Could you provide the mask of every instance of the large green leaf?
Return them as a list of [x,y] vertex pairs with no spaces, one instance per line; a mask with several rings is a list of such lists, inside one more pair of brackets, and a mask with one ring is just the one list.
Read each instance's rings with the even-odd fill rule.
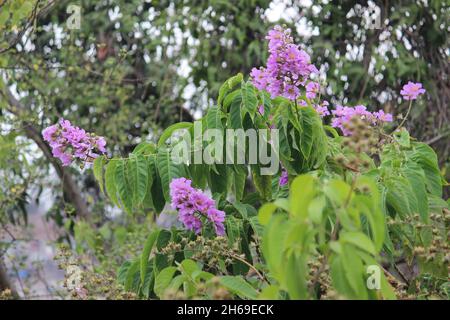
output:
[[161,180],[162,189],[163,191],[164,197],[167,202],[170,201],[169,186],[173,179],[181,177],[181,170],[180,165],[176,164],[171,161],[171,156],[169,151],[164,148],[160,148],[158,151],[156,160],[157,164],[158,173]]
[[242,100],[241,96],[236,96],[233,100],[230,107],[229,116],[229,127],[233,129],[237,129],[242,128],[241,106]]
[[115,205],[119,206],[119,200],[118,202],[116,183],[115,181],[117,164],[119,160],[115,158],[111,159],[106,167],[105,174],[105,187],[108,195],[111,200]]
[[173,134],[175,132],[178,130],[185,129],[189,129],[193,126],[193,122],[180,122],[172,125],[165,129],[160,137],[159,141],[158,142],[158,148],[162,147],[165,143]]
[[308,208],[312,199],[315,196],[316,190],[314,178],[310,175],[307,174],[296,177],[292,183],[289,197],[290,205],[290,211],[293,216],[297,216],[302,220],[306,219],[308,215]]
[[139,291],[140,281],[140,259],[137,259],[132,262],[126,273],[126,275],[124,287],[126,291],[131,291],[136,293]]
[[248,283],[241,277],[239,276],[222,276],[220,279],[221,284],[225,287],[232,292],[236,294],[240,297],[244,299],[249,299],[253,300],[257,298],[258,294],[258,292]]
[[222,130],[223,129],[223,125],[222,120],[224,116],[220,109],[216,107],[213,107],[209,108],[207,113],[206,116],[206,121],[207,129],[218,129]]
[[437,156],[433,149],[427,145],[423,143],[417,143],[417,142],[413,144],[413,151],[409,153],[411,159],[421,166],[425,173],[426,185],[429,192],[437,196],[442,197],[442,179],[439,168]]
[[306,279],[306,261],[302,256],[298,256],[294,254],[291,254],[287,261],[286,268],[286,281],[285,285],[289,294],[290,299],[305,299],[308,297],[308,293]]
[[255,115],[257,108],[258,102],[256,94],[255,88],[250,82],[244,83],[246,82],[242,82],[241,88],[242,102],[242,106],[241,113],[244,114],[245,112],[249,113],[252,119]]
[[166,289],[170,284],[177,269],[176,267],[171,266],[161,270],[161,271],[156,277],[155,281],[154,292],[161,298],[163,294]]
[[219,92],[218,101],[218,105],[222,105],[222,102],[227,93],[231,90],[237,85],[242,82],[243,78],[243,74],[239,73],[238,74],[230,78],[220,87]]
[[268,267],[272,276],[277,279],[281,279],[285,276],[283,272],[283,266],[284,260],[283,260],[285,248],[284,244],[286,237],[286,224],[288,223],[283,215],[278,214],[272,216],[269,223],[266,226],[264,236],[262,240],[261,248]]
[[150,255],[151,252],[157,238],[159,234],[159,230],[153,230],[155,231],[151,232],[147,239],[142,252],[140,260],[140,273],[141,281],[143,282],[146,275],[146,272]]
[[314,139],[313,135],[314,131],[313,124],[314,124],[313,119],[315,116],[314,111],[310,108],[300,108],[301,116],[300,120],[302,131],[300,137],[300,150],[305,159],[309,159],[313,145]]
[[104,192],[103,170],[103,168],[106,162],[106,160],[104,156],[98,156],[94,161],[93,166],[93,170],[94,176],[96,179],[99,185],[101,191]]
[[403,170],[402,169],[403,173],[408,180],[411,186],[413,192],[417,200],[417,208],[423,222],[428,222],[428,201],[425,176],[423,170],[417,165],[413,165]]
[[129,183],[126,160],[118,160],[116,165],[115,180],[117,190],[123,209],[128,213],[132,213],[132,191],[131,187]]
[[267,200],[265,201],[271,200],[272,196],[272,176],[268,175],[261,175],[259,166],[253,165],[251,167],[252,176],[254,184],[256,188],[262,199]]
[[131,155],[127,163],[127,169],[129,180],[130,185],[132,190],[133,200],[133,205],[136,206],[142,203],[146,194],[147,190],[148,180],[148,166],[147,159],[142,155]]

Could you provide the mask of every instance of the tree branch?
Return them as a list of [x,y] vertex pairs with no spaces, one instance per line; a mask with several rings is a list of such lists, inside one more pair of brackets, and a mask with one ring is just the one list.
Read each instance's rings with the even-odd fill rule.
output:
[[[26,121],[22,121],[22,125],[26,136],[35,142],[44,154],[45,156],[52,165],[57,173],[62,183],[63,189],[69,200],[76,210],[78,216],[85,218],[89,217],[89,213],[87,205],[82,196],[80,190],[68,169],[62,166],[53,156],[50,148],[46,142],[44,141],[39,129],[32,124]],[[4,84],[4,89],[0,91],[1,95],[5,98],[9,106],[8,111],[17,116],[23,115],[26,111],[26,108],[14,96],[8,88],[6,84]]]

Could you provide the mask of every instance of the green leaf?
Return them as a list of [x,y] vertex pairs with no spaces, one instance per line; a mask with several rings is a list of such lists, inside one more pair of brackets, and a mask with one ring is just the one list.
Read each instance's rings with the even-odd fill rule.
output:
[[313,108],[305,107],[300,109],[301,115],[300,121],[302,130],[300,137],[300,151],[307,160],[310,156],[313,145],[314,140],[313,133],[313,117],[315,116]]
[[223,113],[216,107],[210,107],[206,116],[206,121],[207,129],[223,129],[222,119],[223,117]]
[[297,216],[302,220],[306,219],[308,215],[308,207],[311,201],[315,195],[316,191],[314,179],[311,175],[302,175],[295,178],[291,185],[290,196],[290,212],[293,216]]
[[135,148],[132,153],[135,154],[139,154],[148,155],[153,154],[156,152],[156,148],[154,144],[155,143],[147,142],[140,142]]
[[353,245],[373,255],[377,254],[375,247],[372,241],[366,235],[361,232],[341,232],[339,236],[340,241],[352,244]]
[[166,202],[170,201],[169,186],[173,179],[181,177],[181,170],[179,165],[174,164],[171,160],[170,152],[166,149],[160,147],[157,154],[157,166],[158,172],[161,182],[163,192]]
[[261,248],[268,267],[272,276],[280,281],[285,275],[283,269],[283,265],[284,261],[283,259],[285,248],[284,246],[286,237],[287,236],[286,231],[287,224],[286,219],[283,215],[273,215],[270,221],[266,226],[264,235],[262,241]]
[[385,180],[385,185],[387,189],[386,200],[389,205],[394,209],[396,213],[400,215],[401,218],[405,218],[409,215],[411,215],[418,212],[418,206],[416,197],[414,193],[408,180],[401,176],[394,176]]
[[126,160],[118,160],[116,167],[115,181],[120,200],[123,208],[127,213],[132,213],[132,190],[129,184],[128,177],[127,169]]
[[133,205],[136,206],[142,203],[146,194],[147,190],[148,178],[148,165],[147,161],[145,157],[141,155],[131,155],[127,163],[127,169],[129,180],[130,185],[132,190],[133,200]]
[[261,175],[259,166],[253,165],[251,168],[253,181],[256,188],[262,199],[267,201],[272,199],[272,176],[268,175]]
[[94,176],[96,179],[99,185],[101,191],[104,192],[103,172],[103,167],[106,162],[106,160],[104,156],[98,156],[94,161],[93,166],[93,170]]
[[140,259],[135,259],[132,263],[127,271],[126,276],[126,278],[124,286],[126,291],[132,291],[136,293],[138,292],[139,288],[139,283],[140,279],[139,274],[140,274],[139,270],[140,264]]
[[190,277],[193,278],[195,272],[197,272],[201,270],[196,262],[190,259],[186,259],[181,262],[180,267],[181,271]]
[[242,102],[241,96],[236,96],[232,101],[229,113],[229,126],[233,129],[238,129],[242,128],[241,106],[241,102]]
[[237,295],[242,298],[245,299],[245,298],[253,300],[257,298],[258,294],[258,292],[248,283],[241,277],[239,276],[222,276],[220,279],[221,284],[229,290]]
[[418,212],[423,222],[427,223],[429,219],[428,213],[428,200],[426,188],[425,177],[423,170],[417,165],[412,166],[404,169],[403,173],[408,180],[414,194],[417,200],[417,206]]
[[155,242],[159,234],[159,230],[153,230],[155,231],[151,232],[147,239],[142,252],[140,262],[140,273],[141,281],[143,282],[145,277],[145,273],[147,269],[149,259],[150,255],[151,252]]
[[416,162],[424,170],[426,181],[427,190],[432,194],[437,196],[442,197],[442,177],[439,168],[437,156],[433,149],[427,145],[423,143],[413,143],[413,151],[409,153],[410,159]]
[[273,214],[277,208],[277,206],[273,203],[264,203],[259,210],[258,214],[258,218],[261,225],[263,225],[263,226],[268,224]]
[[231,90],[237,85],[242,82],[243,78],[243,74],[239,73],[238,74],[230,78],[220,87],[219,92],[218,101],[218,105],[222,105],[222,102],[227,93]]
[[249,113],[252,119],[254,118],[257,108],[258,102],[255,89],[253,85],[249,82],[245,83],[246,82],[242,82],[241,88],[242,102],[242,108],[241,112],[243,112],[242,115],[246,112]]
[[215,165],[216,171],[210,169],[207,174],[208,174],[208,183],[210,187],[212,193],[220,193],[226,195],[227,195],[229,187],[229,178],[226,165],[222,164],[217,164]]
[[150,207],[155,208],[155,203],[154,205],[152,190],[153,184],[156,178],[155,156],[153,155],[147,159],[147,188],[144,198],[143,203],[144,207]]
[[296,256],[295,254],[291,254],[287,261],[286,270],[286,287],[289,294],[290,299],[307,299],[308,295],[308,292],[306,280],[306,262],[304,258],[300,256]]
[[280,291],[279,287],[275,285],[269,285],[262,290],[258,297],[258,299],[263,300],[277,300],[279,299]]
[[155,294],[159,296],[161,298],[163,294],[166,289],[170,284],[177,269],[176,267],[171,266],[164,269],[156,276],[154,290]]
[[105,186],[107,193],[111,200],[115,205],[119,206],[119,202],[117,196],[117,191],[115,179],[116,175],[116,171],[118,160],[119,159],[114,158],[112,159],[111,159],[106,167],[105,174]]
[[237,201],[241,201],[244,195],[244,191],[247,178],[248,174],[246,165],[234,165],[234,168],[233,173],[234,177],[232,185],[232,187],[235,197]]
[[160,137],[159,141],[158,142],[158,148],[162,147],[165,143],[172,135],[175,131],[183,129],[188,129],[192,128],[193,124],[192,122],[180,122],[172,125],[165,129]]
[[125,285],[126,280],[126,276],[129,269],[132,263],[131,261],[125,260],[122,265],[118,268],[117,273],[117,280],[119,284]]

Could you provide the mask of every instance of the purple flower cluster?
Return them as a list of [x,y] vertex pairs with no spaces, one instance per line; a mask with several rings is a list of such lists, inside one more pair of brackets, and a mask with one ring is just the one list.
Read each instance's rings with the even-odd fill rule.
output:
[[422,88],[422,84],[420,83],[414,83],[410,81],[408,83],[404,85],[400,93],[406,101],[407,100],[416,100],[419,95],[423,94],[427,91],[426,90]]
[[266,37],[269,41],[269,57],[267,61],[267,67],[253,68],[251,73],[252,83],[260,90],[265,90],[270,93],[272,98],[278,96],[282,96],[291,100],[296,100],[300,93],[299,86],[304,86],[310,74],[318,72],[317,68],[310,63],[310,56],[293,43],[293,39],[290,34],[290,29],[284,30],[281,26],[276,26],[270,31]]
[[84,130],[74,126],[67,120],[61,118],[59,122],[44,129],[42,133],[44,140],[47,141],[52,149],[53,156],[60,159],[64,167],[70,165],[74,158],[78,158],[84,161],[90,161],[102,154],[106,153],[106,140],[102,137],[89,133]]
[[382,110],[375,112],[371,112],[367,111],[366,107],[362,105],[358,105],[354,107],[339,106],[334,110],[332,112],[334,116],[332,122],[332,126],[336,127],[341,129],[344,135],[350,135],[350,132],[345,128],[344,124],[349,122],[352,118],[356,116],[362,119],[367,121],[372,124],[376,124],[380,122],[392,122],[393,118],[391,114],[386,113]]
[[325,100],[324,100],[319,104],[317,104],[313,105],[314,108],[321,117],[326,117],[324,116],[330,115],[330,112],[328,108],[329,106],[329,102]]
[[172,180],[170,184],[170,195],[172,200],[171,204],[174,210],[179,210],[179,219],[188,230],[194,230],[196,234],[202,231],[202,222],[201,217],[206,217],[209,221],[213,223],[214,228],[217,235],[222,236],[225,234],[225,229],[224,225],[225,217],[225,212],[222,211],[215,208],[215,201],[206,195],[201,190],[191,187],[191,180],[184,178],[178,178]]
[[320,87],[319,83],[310,81],[306,86],[306,97],[309,99],[314,99],[319,92],[320,88]]

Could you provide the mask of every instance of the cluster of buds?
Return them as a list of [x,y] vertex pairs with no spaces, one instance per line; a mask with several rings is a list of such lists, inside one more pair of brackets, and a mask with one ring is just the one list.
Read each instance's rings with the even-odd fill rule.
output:
[[419,231],[426,229],[430,230],[432,234],[432,242],[427,245],[418,244],[412,249],[412,254],[424,261],[447,265],[448,267],[450,258],[449,250],[448,235],[442,226],[446,224],[450,221],[450,215],[445,211],[449,211],[444,209],[442,213],[430,213],[430,223],[424,223],[419,214],[414,214],[406,217],[400,220],[389,219],[387,222],[388,226],[407,227]]
[[63,287],[66,288],[72,299],[77,299],[81,300],[94,299],[125,300],[136,299],[136,295],[134,293],[126,292],[122,286],[118,284],[113,273],[107,274],[82,269],[82,264],[78,259],[74,257],[69,247],[63,244],[58,249],[57,253],[54,258],[58,263],[58,267],[65,272],[65,277],[63,283]]
[[223,260],[226,266],[231,265],[236,257],[240,259],[245,259],[245,254],[240,254],[239,249],[238,240],[232,248],[229,247],[228,240],[224,237],[217,237],[213,239],[208,239],[202,236],[198,236],[195,240],[190,240],[182,237],[181,244],[173,243],[169,243],[166,247],[161,250],[161,253],[169,254],[169,257],[173,257],[174,252],[181,251],[181,247],[183,246],[185,251],[192,253],[191,259],[203,262],[206,270],[219,270],[218,265],[219,260]]
[[359,172],[363,169],[367,170],[370,166],[370,159],[360,155],[364,153],[370,155],[376,154],[381,146],[385,142],[380,137],[380,133],[365,120],[355,116],[351,118],[351,120],[343,124],[345,128],[350,134],[343,139],[343,146],[354,152],[354,155],[350,158],[348,158],[343,155],[338,155],[335,160],[339,164],[344,167],[356,172]]
[[[189,298],[195,300],[207,298],[217,300],[228,300],[232,297],[228,290],[221,285],[219,277],[214,277],[206,282],[195,283],[196,293]],[[167,288],[164,292],[161,298],[164,300],[184,300],[188,298],[185,293],[184,291],[171,288]]]
[[0,291],[0,300],[11,300],[15,299],[15,298],[11,290],[10,289],[6,289],[2,291]]

